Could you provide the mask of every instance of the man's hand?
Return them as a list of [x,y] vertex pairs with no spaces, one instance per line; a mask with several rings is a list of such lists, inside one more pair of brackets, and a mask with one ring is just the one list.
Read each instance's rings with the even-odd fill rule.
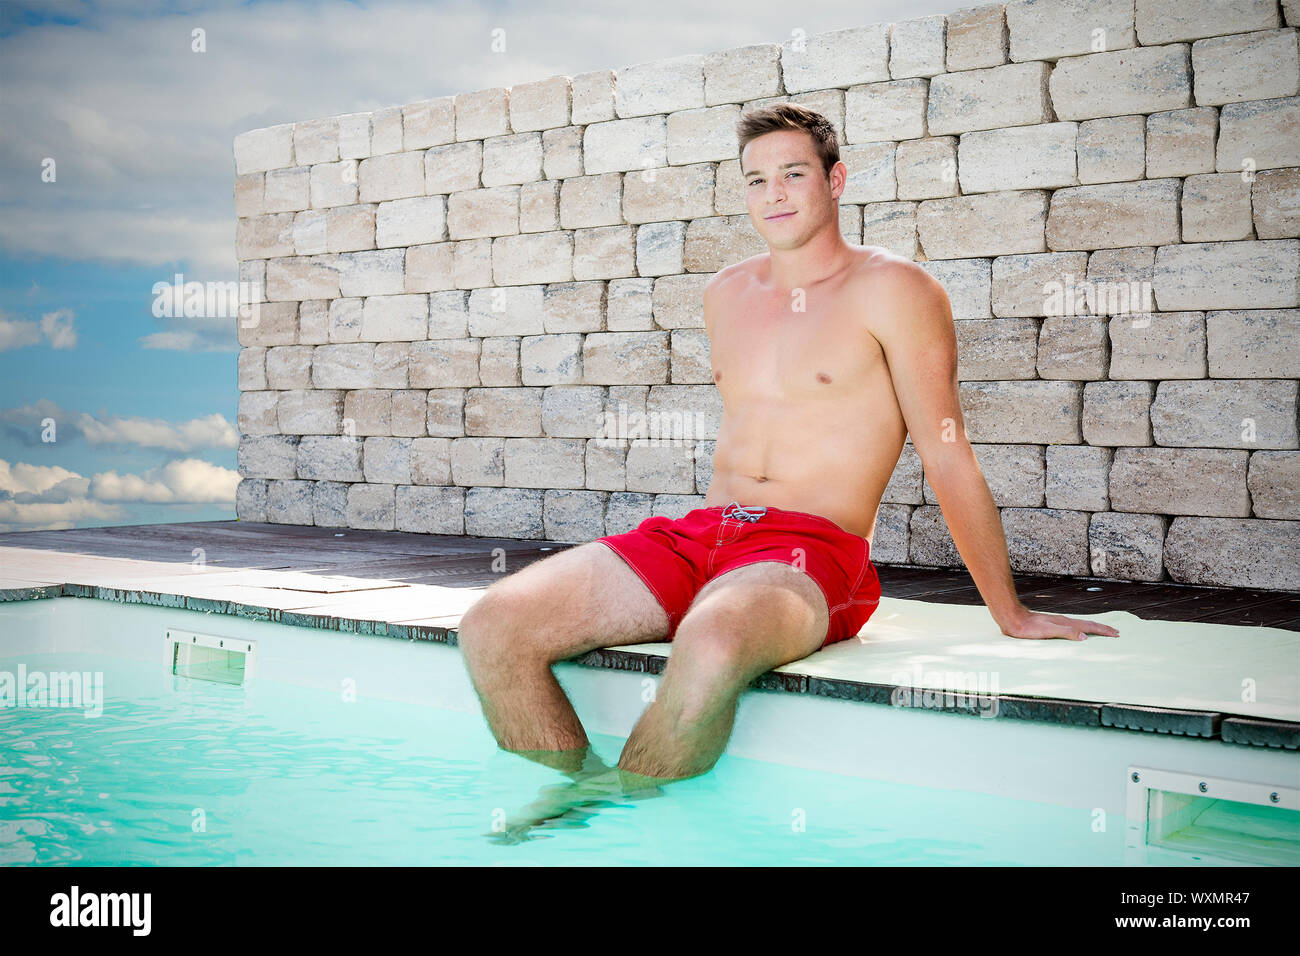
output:
[[1060,615],[1034,612],[1023,608],[1016,616],[999,624],[1003,634],[1014,638],[1033,639],[1063,638],[1069,640],[1086,640],[1088,634],[1118,637],[1119,633],[1116,629],[1094,621],[1072,618]]

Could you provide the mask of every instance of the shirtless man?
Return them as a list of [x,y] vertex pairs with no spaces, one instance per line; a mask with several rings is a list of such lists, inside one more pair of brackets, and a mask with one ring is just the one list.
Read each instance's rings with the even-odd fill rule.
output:
[[946,291],[922,267],[879,248],[848,245],[840,233],[838,200],[847,178],[833,126],[820,113],[788,103],[749,112],[737,126],[748,216],[770,250],[717,272],[703,291],[703,313],[714,376],[724,407],[705,506],[680,519],[650,518],[634,530],[561,551],[493,584],[460,624],[459,641],[487,720],[501,747],[571,771],[583,762],[589,742],[550,665],[608,645],[674,640],[655,698],[635,725],[618,763],[625,776],[673,780],[709,771],[726,746],[739,696],[755,677],[855,634],[879,602],[879,584],[868,554],[878,507],[909,432],[963,560],[1002,633],[1010,637],[1085,639],[1085,633],[1119,636],[1105,624],[1026,610],[1015,591],[999,514],[965,435],[958,393],[955,332]]

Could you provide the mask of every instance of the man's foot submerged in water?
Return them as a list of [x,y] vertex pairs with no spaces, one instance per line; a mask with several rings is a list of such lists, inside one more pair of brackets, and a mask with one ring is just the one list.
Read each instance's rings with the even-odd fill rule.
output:
[[634,801],[664,796],[661,784],[669,781],[630,772],[616,766],[608,767],[591,751],[584,759],[580,769],[565,772],[572,782],[543,787],[539,798],[507,817],[502,830],[495,830],[487,835],[496,843],[513,844],[546,837],[535,830],[583,827],[595,811],[583,808],[606,808],[633,805]]

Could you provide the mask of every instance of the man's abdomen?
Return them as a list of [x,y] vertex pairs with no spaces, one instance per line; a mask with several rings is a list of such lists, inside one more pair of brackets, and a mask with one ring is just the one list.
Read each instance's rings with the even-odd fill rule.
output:
[[796,443],[781,444],[767,443],[762,457],[735,453],[727,436],[720,431],[714,459],[714,472],[706,494],[705,507],[725,505],[736,499],[743,505],[763,505],[825,516],[848,531],[870,539],[881,497],[898,460],[902,442],[886,448],[879,444],[867,451],[856,442],[827,437]]

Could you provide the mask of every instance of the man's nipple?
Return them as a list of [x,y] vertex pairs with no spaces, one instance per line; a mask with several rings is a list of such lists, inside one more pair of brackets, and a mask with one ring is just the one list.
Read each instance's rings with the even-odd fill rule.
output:
[[817,380],[822,383],[828,384],[832,382],[832,379],[830,375],[824,372],[817,372]]

